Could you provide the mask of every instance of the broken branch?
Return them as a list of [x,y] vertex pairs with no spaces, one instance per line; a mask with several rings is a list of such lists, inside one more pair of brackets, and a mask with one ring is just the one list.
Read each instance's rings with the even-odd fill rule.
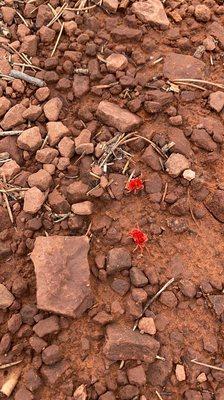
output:
[[9,76],[14,78],[23,80],[35,86],[42,87],[46,86],[46,83],[42,80],[38,78],[33,77],[27,74],[20,71],[14,70],[12,70],[9,75]]

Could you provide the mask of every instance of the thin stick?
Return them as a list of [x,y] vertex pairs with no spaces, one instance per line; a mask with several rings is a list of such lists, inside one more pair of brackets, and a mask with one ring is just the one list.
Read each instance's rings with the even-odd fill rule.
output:
[[0,193],[8,193],[19,192],[26,191],[30,188],[21,188],[23,187],[19,188],[15,187],[14,188],[6,189],[0,189]]
[[54,220],[54,223],[58,223],[63,221],[68,218],[71,214],[72,213],[68,213],[66,214],[61,214],[63,215],[57,214],[55,214],[55,217],[59,217],[59,219]]
[[32,64],[28,58],[27,60],[27,56],[26,58],[23,53],[21,55],[11,44],[7,44],[7,45],[14,53],[18,55],[20,59],[24,62],[24,60],[26,64],[30,64],[31,65],[33,70],[35,71],[33,66],[32,65]]
[[22,67],[35,69],[39,71],[44,71],[43,69],[39,67],[32,64],[32,65],[25,63],[19,63],[13,62],[12,65],[16,66],[20,66]]
[[100,5],[100,1],[99,3],[88,7],[78,8],[72,8],[66,7],[65,10],[70,11],[84,11],[92,9],[96,7],[98,6],[96,5]]
[[5,364],[1,364],[0,366],[0,370],[6,369],[19,364],[24,360],[19,360],[17,361]]
[[[3,193],[3,197],[6,204],[7,209],[9,216],[10,219],[13,225],[14,222],[13,215],[11,209],[6,193]],[[4,173],[2,174],[3,180],[3,182],[6,184],[7,183],[6,178]]]
[[163,203],[167,194],[168,187],[168,183],[165,183],[165,186],[162,198],[161,202]]
[[177,85],[180,85],[187,86],[199,89],[203,91],[205,91],[208,90],[203,87],[189,82],[190,83],[186,82],[178,82],[180,81],[174,83]]
[[9,75],[14,78],[23,80],[35,86],[42,87],[46,86],[46,83],[42,80],[38,78],[33,77],[27,74],[20,71],[14,70],[12,70]]
[[100,186],[100,184],[97,184],[96,186],[89,190],[86,194],[87,195],[88,195],[94,191],[94,190],[99,188]]
[[22,21],[28,28],[29,26],[27,22],[24,18],[21,14],[19,14],[21,13],[16,10],[17,15],[21,18]]
[[159,149],[159,147],[155,145],[155,143],[148,139],[140,135],[136,134],[135,135],[135,136],[144,140],[151,144],[151,145],[158,153],[159,154],[164,158],[168,159],[168,156],[167,155],[163,153],[161,149]]
[[139,319],[145,314],[145,312],[148,308],[161,294],[164,291],[174,282],[175,278],[171,278],[167,283],[163,285],[163,286],[152,298],[148,300],[141,314],[136,321],[133,328],[133,332],[135,330],[138,324]]
[[91,231],[92,223],[91,221],[90,223],[85,234],[85,236],[89,236]]
[[223,372],[224,372],[224,368],[219,367],[208,364],[201,362],[197,361],[194,359],[190,361],[192,362],[192,363],[206,367],[208,367],[208,368]]
[[155,392],[157,396],[160,400],[163,400],[162,396],[160,395],[158,391]]
[[193,82],[210,85],[224,90],[224,86],[223,84],[215,83],[210,81],[198,79],[185,78],[182,78],[178,79],[171,80],[174,82],[190,82],[195,83]]
[[48,133],[45,137],[41,146],[41,148],[42,150],[45,146],[48,140]]
[[18,135],[22,133],[24,131],[1,131],[0,133],[0,137],[11,136]]
[[60,19],[60,17],[67,6],[67,3],[64,3],[61,7],[57,13],[47,25],[47,27],[49,27],[55,23],[53,22],[56,22],[59,17]]
[[119,84],[119,82],[111,82],[113,83],[102,85],[98,85],[92,87],[95,89],[106,89],[114,86]]
[[163,61],[164,58],[162,57],[159,58],[153,61],[150,65],[153,66]]
[[64,21],[61,26],[60,32],[59,33],[54,47],[51,54],[51,58],[53,56],[56,50],[60,40],[64,27]]

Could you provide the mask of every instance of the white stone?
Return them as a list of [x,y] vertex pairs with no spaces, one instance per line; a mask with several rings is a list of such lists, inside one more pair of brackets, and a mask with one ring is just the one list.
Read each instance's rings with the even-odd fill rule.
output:
[[177,364],[176,367],[175,374],[176,372],[176,377],[179,382],[185,381],[186,379],[186,375],[184,366],[180,364]]
[[186,169],[183,173],[183,178],[189,181],[190,181],[194,179],[195,179],[196,174],[193,170],[189,169]]

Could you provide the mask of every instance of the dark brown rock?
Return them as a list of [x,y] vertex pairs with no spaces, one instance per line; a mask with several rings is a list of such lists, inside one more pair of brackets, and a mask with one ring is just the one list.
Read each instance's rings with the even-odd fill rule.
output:
[[106,342],[104,346],[104,353],[107,358],[114,361],[123,360],[141,360],[150,363],[154,361],[157,354],[160,346],[158,342],[153,338],[148,335],[141,335],[138,331],[134,331],[130,328],[120,325],[114,324],[107,327],[107,337]]
[[37,282],[37,304],[38,308],[49,311],[69,316],[78,317],[84,313],[92,304],[92,297],[89,280],[90,274],[87,256],[89,248],[89,241],[87,236],[77,237],[50,236],[48,237],[37,237],[34,249],[31,255],[31,258],[34,264]]
[[124,247],[120,247],[118,248],[114,248],[109,251],[108,256],[107,271],[110,275],[111,274],[124,270],[132,268],[131,267],[131,255],[129,251]]
[[141,160],[154,170],[154,171],[158,171],[162,170],[162,168],[159,157],[155,150],[153,149],[151,145],[149,145],[144,152],[141,158]]
[[52,365],[61,360],[62,357],[59,346],[55,345],[57,344],[53,344],[45,348],[42,352],[42,358],[43,362],[47,365]]
[[207,208],[213,215],[216,219],[223,223],[224,223],[224,191],[222,190],[216,190],[213,194],[212,196],[205,204]]
[[59,324],[58,317],[56,316],[51,316],[51,317],[40,320],[33,328],[34,332],[41,338],[47,335],[57,333],[59,332]]
[[61,361],[52,366],[42,366],[41,371],[42,376],[46,379],[48,383],[52,385],[56,383],[59,378],[64,374],[69,367],[69,363],[64,360]]
[[213,306],[214,310],[217,315],[217,316],[221,316],[224,312],[224,295],[212,295],[208,297]]

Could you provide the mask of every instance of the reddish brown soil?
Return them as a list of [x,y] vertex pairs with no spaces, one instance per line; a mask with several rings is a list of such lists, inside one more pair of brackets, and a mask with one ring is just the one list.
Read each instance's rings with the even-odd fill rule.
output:
[[[4,199],[1,197],[0,258],[0,280],[11,292],[21,279],[22,289],[20,293],[15,292],[15,300],[9,308],[0,310],[0,364],[22,359],[22,375],[10,399],[20,399],[18,392],[20,388],[31,389],[24,379],[24,374],[32,368],[40,375],[41,383],[29,398],[39,400],[72,400],[75,389],[82,384],[86,384],[88,399],[105,400],[122,399],[157,400],[156,390],[164,400],[224,400],[223,372],[219,372],[191,363],[192,358],[212,365],[223,366],[223,327],[224,313],[216,316],[209,295],[223,295],[224,280],[223,225],[208,210],[205,205],[211,195],[218,189],[224,189],[223,170],[223,159],[224,155],[222,143],[217,143],[217,150],[211,152],[196,146],[190,138],[192,132],[205,116],[212,117],[223,125],[224,110],[217,114],[209,105],[209,94],[219,89],[207,85],[204,92],[192,87],[180,86],[180,93],[174,93],[172,101],[155,113],[146,112],[143,104],[151,87],[156,89],[169,88],[163,75],[163,64],[165,56],[171,52],[192,55],[208,35],[208,29],[213,21],[224,23],[224,8],[222,1],[166,0],[165,9],[171,23],[168,30],[162,31],[140,22],[132,13],[130,3],[126,10],[118,10],[114,15],[99,7],[71,18],[78,24],[77,32],[70,37],[64,32],[54,56],[55,64],[51,67],[51,54],[56,38],[49,44],[38,41],[38,52],[33,56],[32,63],[44,69],[35,75],[45,81],[50,90],[50,98],[59,97],[63,103],[59,118],[69,129],[69,135],[73,140],[85,126],[92,131],[91,141],[95,144],[111,139],[116,130],[101,123],[95,113],[100,100],[108,100],[132,111],[129,100],[141,98],[143,102],[136,113],[144,119],[138,133],[161,147],[168,142],[167,133],[180,128],[191,145],[191,169],[196,172],[196,178],[190,183],[181,177],[173,178],[164,170],[158,172],[163,184],[156,199],[144,190],[136,194],[124,192],[120,200],[112,199],[110,190],[105,189],[100,197],[88,196],[94,205],[91,217],[81,217],[81,226],[72,230],[68,219],[55,224],[47,200],[37,215],[41,220],[41,228],[36,231],[29,229],[28,222],[31,217],[23,211],[23,199],[8,197],[15,221],[13,226],[8,219]],[[89,227],[90,239],[89,263],[91,271],[91,285],[95,300],[93,308],[76,320],[60,316],[60,330],[58,334],[45,337],[47,344],[57,344],[68,365],[67,369],[52,386],[42,374],[43,361],[40,354],[35,353],[28,341],[34,335],[33,326],[38,320],[51,315],[38,309],[30,324],[24,323],[14,332],[9,332],[8,322],[12,316],[19,314],[23,306],[36,304],[36,283],[33,263],[29,259],[37,236],[54,235],[84,235]],[[166,361],[154,361],[160,364],[157,374],[150,379],[152,365],[139,361],[126,361],[122,369],[125,374],[129,368],[142,364],[147,376],[147,383],[138,387],[137,394],[126,398],[120,391],[125,384],[118,380],[120,362],[111,363],[103,354],[106,328],[94,322],[93,317],[101,310],[107,311],[115,322],[132,327],[141,310],[142,304],[134,302],[132,295],[134,286],[122,297],[110,288],[114,277],[124,277],[130,282],[128,270],[108,276],[105,268],[99,273],[95,263],[96,256],[101,253],[107,257],[110,248],[123,246],[132,252],[135,246],[129,236],[131,229],[138,226],[150,237],[142,256],[139,250],[132,253],[132,265],[145,272],[149,282],[143,289],[150,299],[171,277],[176,279],[169,289],[176,297],[176,306],[167,306],[157,299],[145,314],[154,318],[157,330],[155,337],[161,345],[159,355],[165,357]],[[133,78],[133,84],[126,86],[129,90],[125,97],[125,84],[103,89],[91,89],[93,86],[111,83],[105,64],[98,59],[101,76],[90,80],[90,91],[80,98],[75,98],[72,89],[75,68],[87,68],[90,60],[97,60],[97,54],[106,59],[112,52],[125,54],[129,63],[127,75]],[[56,169],[50,191],[57,187],[66,198],[68,185],[77,180],[87,183],[91,190],[99,181],[89,174],[92,163],[98,164],[94,153],[79,160],[78,154],[70,159],[70,165],[63,171]],[[143,161],[142,155],[148,143],[138,139],[123,148],[133,155],[125,175],[127,179],[135,168],[135,175],[146,181],[154,171]],[[11,100],[11,107],[22,101],[26,108],[32,105],[44,105],[35,98],[36,87],[24,82],[24,93],[12,88],[12,82],[1,79],[0,84],[0,94]],[[223,49],[217,40],[215,50],[211,52],[205,50],[201,59],[206,65],[205,80],[223,83]],[[19,11],[31,27],[29,35],[40,35],[36,25],[37,8],[44,2],[37,0],[30,5],[11,0],[7,0],[6,5]],[[0,38],[0,68],[2,72],[2,60],[10,55],[5,46],[10,42],[19,51],[22,40],[18,33],[18,27],[22,22],[16,14],[6,25],[11,35],[10,39]],[[121,43],[113,41],[111,30],[123,24],[138,29],[144,34],[139,42],[124,39]],[[35,153],[21,151],[21,171],[37,172],[43,166],[35,160]],[[194,14],[195,7],[198,3],[209,6],[212,18],[206,22],[196,21]],[[180,291],[180,279],[186,279],[196,286],[196,294],[191,298]],[[127,159],[117,160],[113,159],[105,176],[109,181],[108,172],[121,174]],[[47,119],[42,111],[40,117],[29,125],[40,127],[42,138],[46,135]],[[177,363],[185,366],[186,380],[178,383],[175,371]],[[64,53],[68,50],[79,52],[78,59],[66,66]],[[181,115],[183,122],[177,128],[172,126],[169,119],[171,115]],[[186,209],[173,213],[172,208],[182,198]],[[20,182],[13,178],[13,186],[29,187],[25,177]],[[180,234],[173,227],[174,220],[186,226]],[[92,56],[86,55],[87,46],[90,41],[96,49]],[[7,379],[7,372],[0,371],[0,387]],[[5,350],[1,339],[10,334],[10,342]],[[11,129],[26,130],[29,123],[25,122]],[[88,35],[87,44],[77,39],[83,33]],[[204,371],[207,381],[199,383],[197,378]],[[70,84],[70,89],[63,88],[62,78],[66,78]],[[50,4],[55,8],[63,4],[58,0],[51,0]],[[61,26],[55,22],[51,27],[58,34]],[[0,139],[0,150],[10,152],[11,147],[7,149]],[[119,306],[123,309],[123,313],[113,313],[113,308]],[[153,66],[151,62],[163,56],[162,61]],[[137,83],[135,74],[142,71],[142,77]],[[125,74],[114,73],[114,82]],[[180,16],[181,21],[177,23],[171,14]],[[204,341],[216,349],[208,351]],[[48,76],[57,72],[54,83]],[[102,397],[109,390],[114,397]],[[13,62],[21,62],[17,56],[13,55]],[[167,183],[167,195],[161,201]],[[105,216],[109,217],[110,229],[105,221]],[[85,117],[89,109],[93,115]],[[70,1],[69,7],[74,7],[75,3]],[[207,188],[206,196],[200,197]],[[5,257],[4,248],[9,252]]]

